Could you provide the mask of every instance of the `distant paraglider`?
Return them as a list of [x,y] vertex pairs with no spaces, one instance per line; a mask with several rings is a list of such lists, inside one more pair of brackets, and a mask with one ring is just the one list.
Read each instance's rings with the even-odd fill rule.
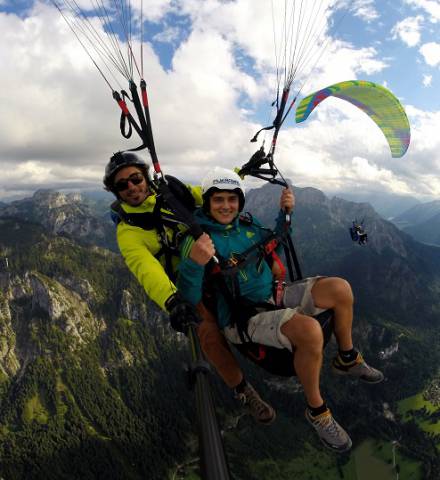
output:
[[363,220],[359,223],[356,218],[352,223],[352,225],[349,229],[351,237],[352,240],[360,245],[363,245],[367,243],[368,239],[368,235],[363,226],[364,221]]

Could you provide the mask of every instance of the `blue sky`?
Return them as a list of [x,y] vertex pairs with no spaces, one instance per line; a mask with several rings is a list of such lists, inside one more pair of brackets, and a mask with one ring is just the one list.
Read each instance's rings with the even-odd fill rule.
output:
[[[329,42],[324,55],[309,77],[301,96],[341,80],[360,79],[372,81],[388,87],[404,105],[411,124],[412,140],[408,153],[401,159],[392,159],[382,134],[363,113],[339,100],[326,100],[301,127],[295,126],[293,118],[288,119],[280,134],[276,160],[282,172],[298,186],[313,186],[328,191],[380,191],[411,195],[427,201],[440,196],[440,97],[437,92],[440,84],[440,0],[338,0],[328,17],[320,15],[322,40]],[[275,99],[274,54],[271,0],[144,0],[144,63],[157,149],[165,171],[195,182],[217,164],[232,168],[244,164],[256,148],[249,140],[257,130],[274,120],[270,104]],[[0,122],[0,163],[12,166],[0,180],[0,199],[27,195],[38,188],[99,188],[103,170],[108,157],[115,151],[135,146],[136,140],[126,141],[119,134],[119,111],[111,97],[111,92],[51,2],[0,0],[1,55],[4,73],[0,81],[4,107]],[[278,15],[284,4],[283,0],[273,0],[279,49],[281,24]],[[138,19],[140,0],[132,1],[133,14]],[[306,2],[308,8],[333,2]],[[81,7],[90,8],[92,1],[80,0]],[[302,1],[296,0],[297,13]],[[299,77],[293,86],[302,84]],[[293,0],[287,5],[291,12]]]

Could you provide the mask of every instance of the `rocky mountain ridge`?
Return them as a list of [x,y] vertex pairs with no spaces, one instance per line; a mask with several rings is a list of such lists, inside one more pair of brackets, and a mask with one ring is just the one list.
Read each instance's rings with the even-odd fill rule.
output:
[[32,197],[14,201],[4,206],[0,206],[0,217],[15,217],[24,220],[41,224],[51,233],[70,237],[83,242],[102,246],[116,250],[115,233],[115,227],[108,217],[102,217],[95,215],[80,193],[72,193],[66,194],[51,190],[37,190]]

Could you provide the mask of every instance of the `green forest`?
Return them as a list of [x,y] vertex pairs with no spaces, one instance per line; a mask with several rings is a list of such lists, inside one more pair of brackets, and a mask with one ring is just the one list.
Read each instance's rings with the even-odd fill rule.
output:
[[[2,290],[0,301],[2,339],[14,347],[21,368],[13,375],[2,370],[0,379],[0,475],[5,479],[199,479],[197,430],[194,392],[188,389],[184,371],[190,359],[186,338],[172,331],[158,309],[149,303],[118,255],[102,248],[82,246],[67,238],[49,235],[39,225],[1,218],[0,241],[2,255],[8,257],[8,266],[0,272]],[[438,325],[426,329],[424,321],[410,323],[410,316],[400,319],[383,307],[379,316],[374,309],[361,308],[358,314],[355,335],[358,347],[385,372],[386,382],[375,387],[332,376],[328,365],[335,352],[334,341],[326,349],[322,380],[324,395],[336,418],[350,433],[355,447],[352,453],[337,456],[323,449],[304,418],[304,398],[294,379],[281,379],[263,372],[243,359],[248,379],[277,410],[277,421],[269,427],[258,426],[242,412],[220,380],[212,374],[212,384],[225,446],[233,478],[239,480],[294,478],[301,479],[360,479],[355,460],[364,456],[378,458],[393,472],[400,468],[400,478],[431,480],[440,478],[439,431],[425,426],[440,422],[436,391],[440,354]],[[35,299],[35,292],[26,291],[14,296],[14,288],[30,276],[54,295],[87,280],[91,292],[82,298],[88,309],[71,303],[54,319]],[[69,317],[85,311],[81,340],[68,333]],[[397,340],[400,348],[391,358],[380,360],[379,352]],[[122,314],[121,303],[128,290],[133,314],[130,319]],[[425,404],[400,403],[404,399],[424,392]],[[392,466],[391,443],[398,440],[397,466]],[[384,402],[394,417],[384,415]]]

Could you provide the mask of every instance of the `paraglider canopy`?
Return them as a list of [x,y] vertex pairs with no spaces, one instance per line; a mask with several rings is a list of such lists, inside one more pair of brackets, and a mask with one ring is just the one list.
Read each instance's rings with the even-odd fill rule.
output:
[[325,99],[332,96],[349,102],[367,114],[376,124],[380,128],[387,140],[391,151],[392,157],[402,157],[406,152],[409,146],[410,140],[410,129],[409,122],[404,109],[400,102],[389,90],[382,86],[369,81],[357,80],[351,80],[334,84],[309,95],[302,100],[296,110],[296,122],[299,123],[305,121],[316,107]]

